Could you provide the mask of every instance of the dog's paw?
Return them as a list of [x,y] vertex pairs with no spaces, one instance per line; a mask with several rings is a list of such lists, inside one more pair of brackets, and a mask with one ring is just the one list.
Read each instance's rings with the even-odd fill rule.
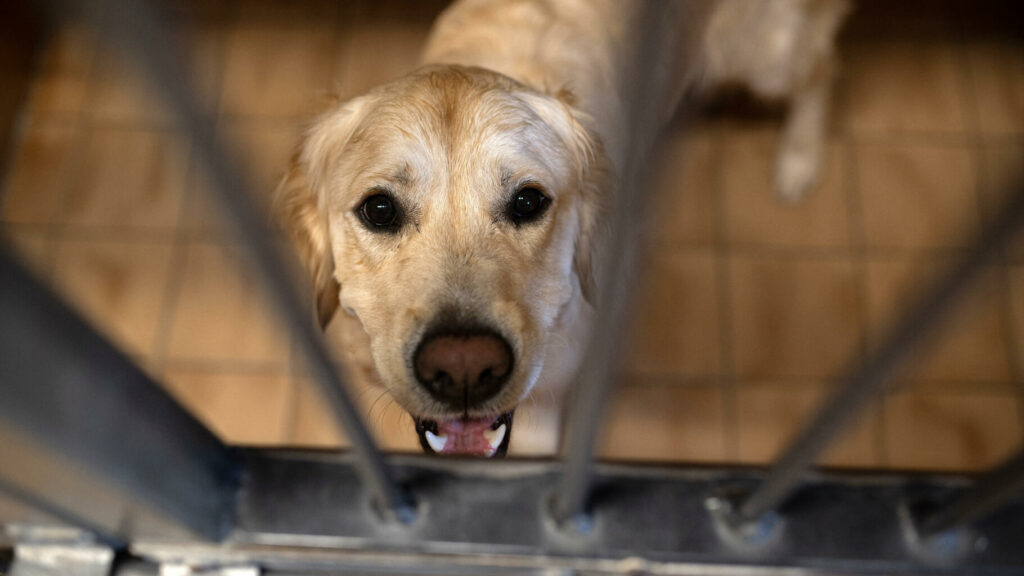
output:
[[806,196],[817,184],[820,160],[817,155],[791,150],[782,150],[777,159],[775,178],[775,190],[779,197],[788,202],[797,202]]

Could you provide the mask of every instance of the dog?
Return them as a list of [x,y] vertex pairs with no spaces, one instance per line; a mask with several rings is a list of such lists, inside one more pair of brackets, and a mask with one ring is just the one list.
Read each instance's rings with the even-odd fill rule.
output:
[[[701,0],[670,2],[635,0],[458,0],[440,15],[427,42],[420,70],[332,107],[311,125],[277,191],[277,211],[310,274],[321,328],[337,315],[349,374],[383,388],[412,416],[422,449],[430,453],[493,456],[507,452],[515,408],[537,387],[559,392],[571,381],[596,311],[595,270],[602,265],[601,243],[613,194],[631,193],[618,185],[629,146],[650,146],[654,136],[630,140],[625,111],[630,95],[622,88],[629,73],[642,65],[655,79],[643,98],[666,123],[684,100],[726,84],[741,83],[760,96],[789,102],[777,160],[775,187],[782,199],[797,200],[815,185],[821,161],[832,78],[834,38],[848,7],[844,0]],[[641,31],[655,43],[654,61],[637,62],[637,15],[640,9],[656,10],[657,29]]]

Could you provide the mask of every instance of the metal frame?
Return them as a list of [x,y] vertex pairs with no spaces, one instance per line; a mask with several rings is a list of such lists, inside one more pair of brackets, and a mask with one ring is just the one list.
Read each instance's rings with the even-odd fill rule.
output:
[[[1015,575],[1024,572],[1024,503],[1017,498],[1024,483],[1024,452],[982,478],[813,473],[808,468],[833,439],[882,388],[884,378],[955,303],[983,265],[995,256],[1024,220],[1024,192],[1015,196],[996,224],[982,232],[965,262],[929,291],[862,368],[849,368],[835,395],[767,472],[748,469],[659,468],[597,464],[592,459],[594,431],[603,411],[623,311],[631,261],[625,243],[612,242],[612,264],[602,272],[601,317],[592,342],[566,436],[565,461],[476,462],[382,455],[375,447],[307,315],[305,298],[279,271],[290,269],[248,201],[244,181],[205,125],[171,50],[172,43],[144,2],[109,0],[76,3],[51,1],[55,16],[79,9],[109,38],[142,60],[195,149],[282,317],[296,336],[325,398],[354,446],[348,455],[233,450],[223,445],[129,361],[4,254],[0,256],[0,422],[0,519],[15,553],[12,574],[143,574],[222,574],[353,572],[395,574],[638,574],[966,573]],[[636,97],[629,124],[637,129],[630,149],[642,151],[657,122]],[[627,203],[612,223],[612,238],[628,236]],[[641,153],[628,159],[623,182],[640,181]],[[639,95],[651,80],[640,70],[629,84]],[[637,14],[638,31],[659,25],[651,13]],[[648,33],[635,42],[638,55],[654,49]]]

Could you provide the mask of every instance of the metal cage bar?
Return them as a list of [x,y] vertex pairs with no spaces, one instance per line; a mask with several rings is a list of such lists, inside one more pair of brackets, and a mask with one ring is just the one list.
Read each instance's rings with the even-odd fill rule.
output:
[[1020,495],[1024,488],[1024,449],[998,467],[976,480],[974,485],[941,505],[934,506],[917,519],[917,530],[924,537],[932,537],[973,523],[987,516],[1011,499]]
[[942,320],[955,305],[985,265],[997,257],[1004,246],[1024,224],[1024,190],[1017,190],[1003,208],[997,220],[981,231],[960,263],[926,292],[885,337],[880,345],[861,366],[859,359],[853,360],[840,381],[841,386],[786,448],[772,467],[768,477],[752,492],[738,502],[734,518],[738,522],[752,522],[782,505],[786,498],[797,489],[806,470],[861,411],[870,399],[882,392],[886,383],[885,379]]
[[[608,265],[600,271],[595,283],[600,289],[597,306],[598,315],[592,329],[578,376],[574,383],[575,398],[566,427],[563,448],[564,466],[559,487],[552,502],[554,516],[559,523],[584,522],[577,529],[585,528],[597,426],[602,417],[615,376],[620,335],[632,287],[634,260],[629,253],[631,242],[625,239],[633,237],[631,217],[633,205],[642,204],[642,198],[619,192],[611,209],[611,224],[607,234],[608,240],[602,250],[609,255]],[[614,185],[621,190],[643,191],[643,162],[649,141],[646,136],[657,132],[657,109],[640,97],[648,92],[654,81],[651,74],[642,71],[619,78],[620,89],[630,104],[627,125],[631,126],[623,175]],[[647,4],[640,4],[634,17],[633,40],[637,61],[650,61],[653,53],[658,47],[654,40],[658,35],[643,33],[658,28],[657,13]]]
[[223,149],[204,119],[187,79],[170,35],[159,23],[148,2],[124,0],[98,0],[94,1],[52,0],[55,15],[59,18],[69,10],[82,11],[105,36],[139,61],[163,96],[183,133],[189,136],[199,161],[230,224],[242,242],[252,264],[265,286],[271,302],[306,358],[315,381],[335,420],[345,432],[354,452],[358,457],[358,469],[382,513],[403,522],[411,521],[414,514],[411,500],[391,479],[381,456],[324,345],[309,319],[312,306],[283,271],[299,269],[298,265],[290,265],[290,254],[278,249],[266,224],[267,219],[251,201],[250,187]]

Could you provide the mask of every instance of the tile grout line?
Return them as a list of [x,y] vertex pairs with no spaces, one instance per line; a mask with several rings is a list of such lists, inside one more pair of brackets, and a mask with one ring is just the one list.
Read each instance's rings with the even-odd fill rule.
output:
[[[52,282],[55,254],[53,243],[52,224],[53,214],[47,222],[14,222],[6,220],[3,215],[8,197],[12,190],[10,175],[13,170],[30,131],[34,124],[26,102],[16,115],[12,130],[11,147],[7,158],[0,159],[0,163],[6,170],[0,177],[0,245],[7,248],[9,254],[17,258],[20,264],[26,265],[38,279],[45,283]],[[41,242],[41,258],[32,257],[19,251],[16,239],[18,235],[34,237]]]
[[[174,318],[177,312],[188,256],[192,242],[192,229],[187,225],[192,203],[195,199],[195,190],[190,188],[194,178],[200,178],[201,174],[196,165],[194,148],[190,140],[182,195],[179,204],[179,212],[172,240],[173,250],[161,299],[159,327],[153,343],[153,361],[162,381],[167,377],[163,373],[169,362],[169,347]],[[227,56],[225,14],[202,21],[205,26],[219,26],[221,33],[217,77],[215,81],[217,97],[210,104],[208,121],[215,127],[223,86]],[[195,25],[191,19],[183,18],[186,27]]]
[[[848,238],[856,280],[857,320],[860,325],[857,351],[863,366],[870,351],[871,330],[868,261],[871,254],[867,241],[867,232],[858,174],[859,163],[858,148],[860,142],[844,117],[837,140],[842,147],[843,169],[841,184],[845,194]],[[886,467],[889,463],[889,451],[887,443],[887,429],[885,415],[885,393],[879,398],[874,399],[868,409],[870,414],[859,417],[861,422],[873,422],[870,428],[872,447],[877,466]],[[836,98],[843,101],[836,103],[836,108],[847,115],[849,108],[848,89],[836,90]],[[843,384],[833,381],[832,388]]]
[[738,393],[734,362],[732,315],[731,249],[728,240],[724,193],[724,127],[715,121],[711,134],[713,138],[711,155],[713,231],[713,247],[715,255],[715,283],[718,288],[719,366],[718,382],[720,387],[723,418],[723,444],[725,460],[737,462],[740,456],[740,431]]
[[[181,299],[181,293],[185,278],[185,268],[191,248],[198,245],[234,246],[238,243],[228,234],[224,234],[223,217],[218,223],[218,229],[208,230],[188,225],[193,206],[200,200],[201,172],[197,166],[194,150],[190,150],[190,155],[178,219],[173,240],[175,249],[161,305],[161,329],[157,336],[154,346],[163,368],[212,373],[242,373],[252,376],[266,376],[283,379],[285,383],[285,404],[280,407],[282,418],[280,424],[274,432],[274,445],[286,444],[289,436],[290,417],[296,391],[291,364],[292,351],[284,363],[225,360],[207,360],[199,358],[180,358],[170,356],[169,350],[173,324]],[[219,54],[213,98],[206,113],[209,129],[215,131],[223,130],[227,115],[221,112],[229,58],[229,42],[232,25],[238,21],[237,10],[222,13],[215,18],[205,18],[202,22],[208,29],[213,27],[219,35]],[[185,25],[195,23],[186,18]]]
[[[696,388],[703,388],[717,385],[719,373],[679,373],[671,371],[641,371],[631,370],[620,373],[620,377],[626,379],[624,387],[646,385],[647,383],[671,385]],[[1007,382],[997,380],[943,379],[930,378],[913,380],[913,382],[944,395],[957,396],[971,394],[990,396],[1006,396],[1009,391],[1006,388]],[[790,384],[802,387],[821,389],[823,380],[821,376],[805,374],[785,374],[758,378],[753,383],[774,386]],[[910,384],[911,380],[903,378],[893,380],[897,385]],[[905,393],[898,391],[894,394]]]
[[70,116],[73,122],[71,142],[68,147],[69,160],[61,171],[60,181],[55,192],[55,200],[56,206],[46,225],[46,247],[44,255],[49,267],[48,280],[52,285],[56,285],[59,244],[63,236],[63,230],[67,225],[67,207],[72,189],[84,169],[86,145],[93,133],[88,123],[90,104],[94,100],[102,46],[102,41],[93,29],[91,32],[91,49],[85,69],[85,86],[78,111]]
[[236,359],[212,359],[197,357],[167,357],[164,362],[165,367],[172,370],[209,373],[221,372],[242,373],[249,375],[287,376],[287,365],[271,361]]
[[[962,109],[971,130],[971,152],[975,167],[975,197],[980,226],[986,225],[991,207],[985,196],[993,192],[989,187],[986,165],[987,155],[986,143],[981,124],[981,113],[974,70],[967,52],[966,39],[961,36],[955,44],[958,65],[957,69],[963,95]],[[1020,440],[1024,443],[1024,360],[1022,356],[1021,343],[1015,324],[1013,297],[1013,285],[1009,263],[1014,239],[1001,248],[996,257],[1001,301],[1000,323],[1005,340],[1008,366],[1016,398],[1016,409]]]
[[[54,251],[51,231],[53,215],[45,222],[11,222],[6,219],[6,205],[12,190],[12,175],[32,127],[38,126],[39,120],[34,114],[32,103],[35,85],[43,71],[45,58],[37,57],[35,62],[31,65],[24,96],[14,115],[7,154],[0,158],[0,191],[0,241],[14,257],[25,256],[17,251],[15,240],[19,228],[39,238],[42,243],[42,262],[33,262],[35,269],[34,273],[44,282],[49,282],[52,274]],[[53,46],[57,32],[51,32],[50,36],[42,43],[38,53],[45,54],[46,50]],[[21,264],[28,264],[30,260],[26,257],[21,260]],[[76,115],[70,115],[72,124]]]
[[[289,388],[284,409],[282,440],[285,444],[296,445],[296,428],[298,420],[299,400],[299,388],[304,375],[300,363],[300,352],[297,348],[294,337],[289,337],[288,377]],[[333,48],[329,60],[329,67],[332,81],[327,90],[328,95],[338,93],[338,67],[340,58],[343,22],[345,9],[338,4],[332,25],[332,36],[330,44]],[[326,329],[320,332],[326,339]]]
[[[61,227],[57,232],[59,239],[90,242],[172,244],[176,241],[177,226],[146,227],[82,224],[69,224]],[[844,246],[774,245],[746,242],[730,244],[729,250],[731,255],[758,258],[813,260],[831,261],[837,258],[847,258],[859,256],[858,249]],[[966,254],[966,249],[957,247],[904,247],[894,246],[864,247],[863,251],[867,258],[878,260],[930,259],[946,259],[953,260]],[[228,236],[219,235],[214,231],[200,230],[190,230],[189,243],[194,244],[217,245],[232,245],[237,244]],[[666,245],[666,250],[684,255],[705,254],[715,255],[717,248],[714,244],[695,242]],[[12,230],[41,235],[47,232],[49,224],[37,223],[4,222],[5,226]]]

